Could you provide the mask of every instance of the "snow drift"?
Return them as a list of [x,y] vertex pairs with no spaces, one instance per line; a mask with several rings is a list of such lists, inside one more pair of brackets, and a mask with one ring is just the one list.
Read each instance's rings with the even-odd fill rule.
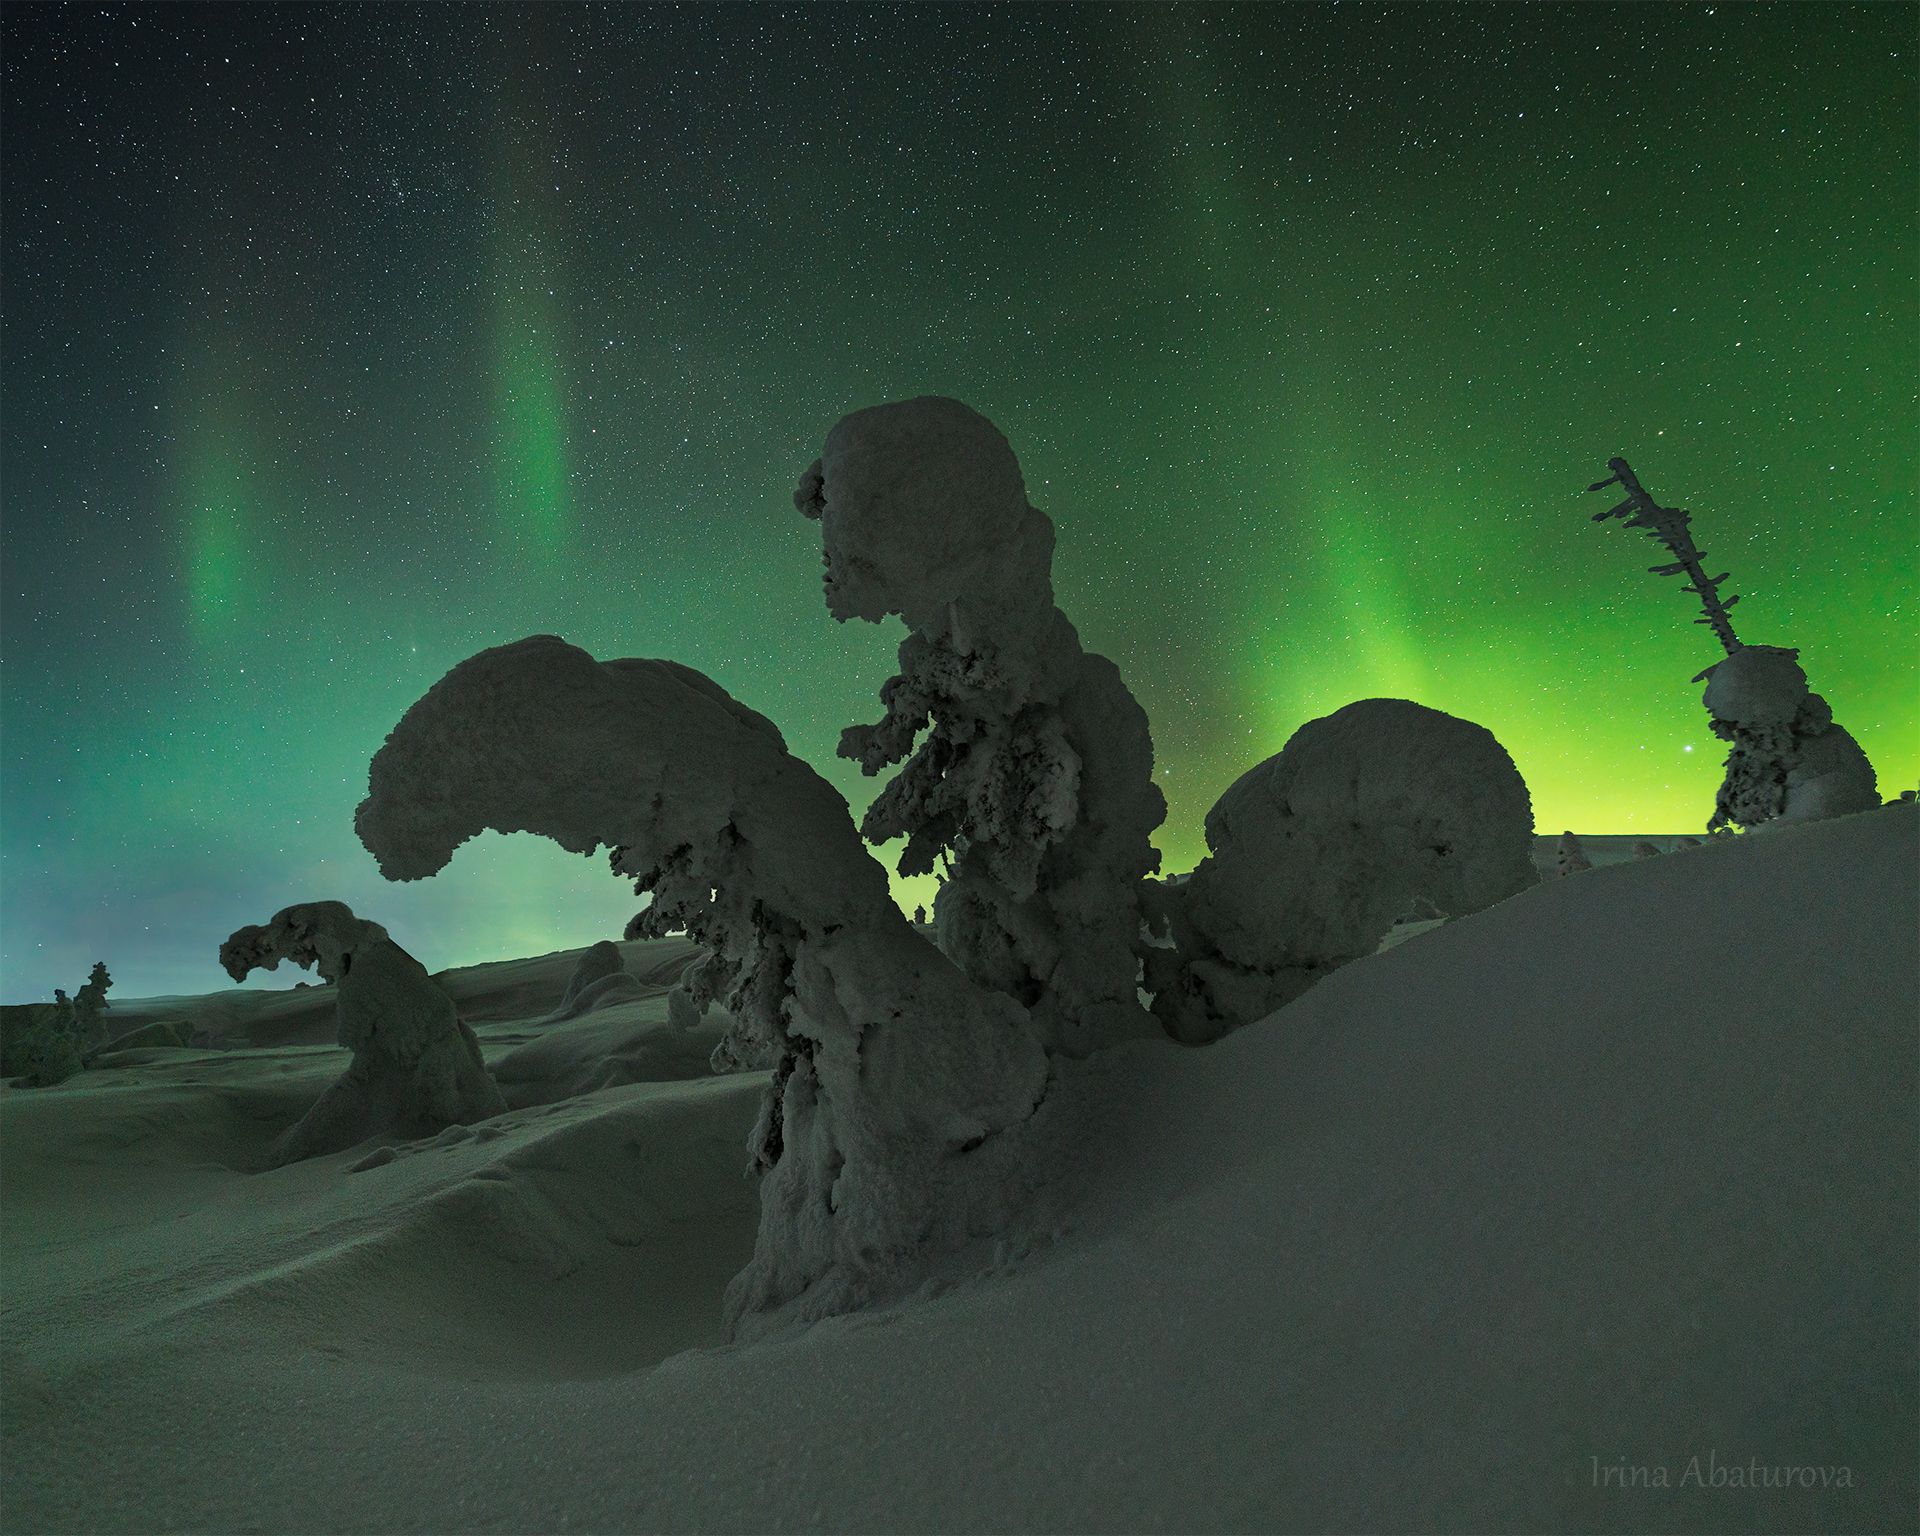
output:
[[[221,1166],[254,1125],[230,1107],[305,1058],[325,1072],[339,1052],[199,1053],[1,1098],[7,1525],[22,1530],[1292,1530],[1910,1531],[1916,1498],[1916,1018],[1920,1016],[1920,816],[1902,806],[1610,865],[1541,886],[1340,970],[1280,1013],[1199,1052],[1149,1039],[1060,1066],[1052,1101],[1081,1127],[1068,1195],[998,1249],[952,1261],[912,1303],[717,1352],[720,1287],[753,1247],[752,1193],[736,1166],[760,1077],[625,1086],[492,1121],[350,1176],[330,1158],[247,1179]],[[484,1025],[480,1038],[531,1033],[565,978],[564,959],[533,989],[525,965],[477,968],[447,982],[484,1012],[493,985],[539,992],[523,1026]],[[1733,1486],[1727,1466],[1766,1470],[1770,1486]]]

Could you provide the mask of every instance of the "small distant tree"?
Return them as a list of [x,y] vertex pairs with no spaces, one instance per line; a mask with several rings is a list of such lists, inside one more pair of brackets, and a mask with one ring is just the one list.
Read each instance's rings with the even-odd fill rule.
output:
[[107,1026],[103,1016],[110,1006],[105,995],[113,982],[103,962],[96,961],[87,980],[77,992],[72,1003],[77,1040],[86,1045],[97,1044],[107,1034]]
[[21,1050],[21,1069],[29,1087],[44,1090],[66,1081],[81,1069],[81,1035],[72,997],[56,986],[53,1006],[40,1015]]
[[1565,830],[1559,841],[1556,859],[1556,872],[1561,877],[1589,870],[1591,866],[1578,837],[1570,830]]

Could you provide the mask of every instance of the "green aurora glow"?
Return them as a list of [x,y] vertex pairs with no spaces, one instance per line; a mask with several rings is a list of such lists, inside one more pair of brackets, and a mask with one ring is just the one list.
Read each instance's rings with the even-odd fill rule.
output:
[[1716,654],[1648,540],[1592,523],[1583,487],[1622,452],[1734,580],[1743,639],[1792,645],[1893,793],[1920,776],[1915,650],[1917,498],[1916,61],[1911,7],[1046,8],[521,10],[184,8],[96,11],[7,8],[5,355],[4,995],[42,997],[106,957],[124,994],[217,988],[219,939],[293,900],[337,896],[381,921],[432,967],[582,944],[613,930],[635,903],[603,869],[527,839],[484,838],[431,883],[386,886],[350,831],[368,759],[404,708],[462,656],[534,632],[557,632],[601,655],[668,655],[702,668],[781,728],[860,808],[874,787],[832,754],[842,725],[873,718],[899,629],[834,625],[820,600],[817,531],[791,510],[791,487],[841,413],[918,392],[959,395],[1002,426],[1059,535],[1056,590],[1088,646],[1113,656],[1154,722],[1168,870],[1191,866],[1213,797],[1305,721],[1365,695],[1404,695],[1489,726],[1527,776],[1542,831],[1695,832],[1709,816],[1721,756],[1687,680]]

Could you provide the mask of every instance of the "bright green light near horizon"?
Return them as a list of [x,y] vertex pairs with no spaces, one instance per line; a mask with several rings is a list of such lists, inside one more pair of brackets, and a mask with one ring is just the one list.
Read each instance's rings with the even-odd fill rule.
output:
[[[1298,727],[1362,697],[1400,697],[1435,707],[1436,680],[1423,658],[1424,642],[1389,524],[1390,498],[1350,464],[1323,454],[1310,465],[1295,489],[1275,488],[1276,499],[1299,502],[1297,517],[1311,531],[1310,557],[1279,568],[1255,561],[1242,585],[1242,624],[1262,639],[1239,654],[1235,690],[1250,703],[1252,763],[1277,750]],[[1270,616],[1276,593],[1289,593],[1288,610],[1302,617]]]

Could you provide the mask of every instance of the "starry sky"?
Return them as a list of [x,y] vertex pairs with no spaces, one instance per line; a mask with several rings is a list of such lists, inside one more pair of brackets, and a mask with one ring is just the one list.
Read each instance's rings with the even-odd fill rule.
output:
[[1191,867],[1212,799],[1302,723],[1361,696],[1405,696],[1486,724],[1516,758],[1545,831],[1697,832],[1711,813],[1720,755],[1689,679],[1719,653],[1648,539],[1588,519],[1611,499],[1581,494],[1622,453],[1663,503],[1689,507],[1711,570],[1732,570],[1743,640],[1790,645],[1894,792],[1920,775],[1916,88],[1915,5],[861,7],[8,6],[4,7],[0,345],[0,996],[43,997],[106,958],[121,996],[218,989],[220,939],[295,900],[343,898],[435,968],[586,943],[614,932],[636,903],[600,862],[489,834],[423,885],[384,884],[350,829],[370,757],[406,706],[465,655],[534,632],[556,632],[602,656],[671,656],[711,673],[862,807],[876,786],[833,756],[840,727],[875,718],[899,629],[833,623],[820,597],[818,535],[789,498],[833,421],[856,407],[927,392],[960,396],[1001,426],[1058,533],[1057,597],[1090,648],[1112,655],[1153,721],[1167,869]]

